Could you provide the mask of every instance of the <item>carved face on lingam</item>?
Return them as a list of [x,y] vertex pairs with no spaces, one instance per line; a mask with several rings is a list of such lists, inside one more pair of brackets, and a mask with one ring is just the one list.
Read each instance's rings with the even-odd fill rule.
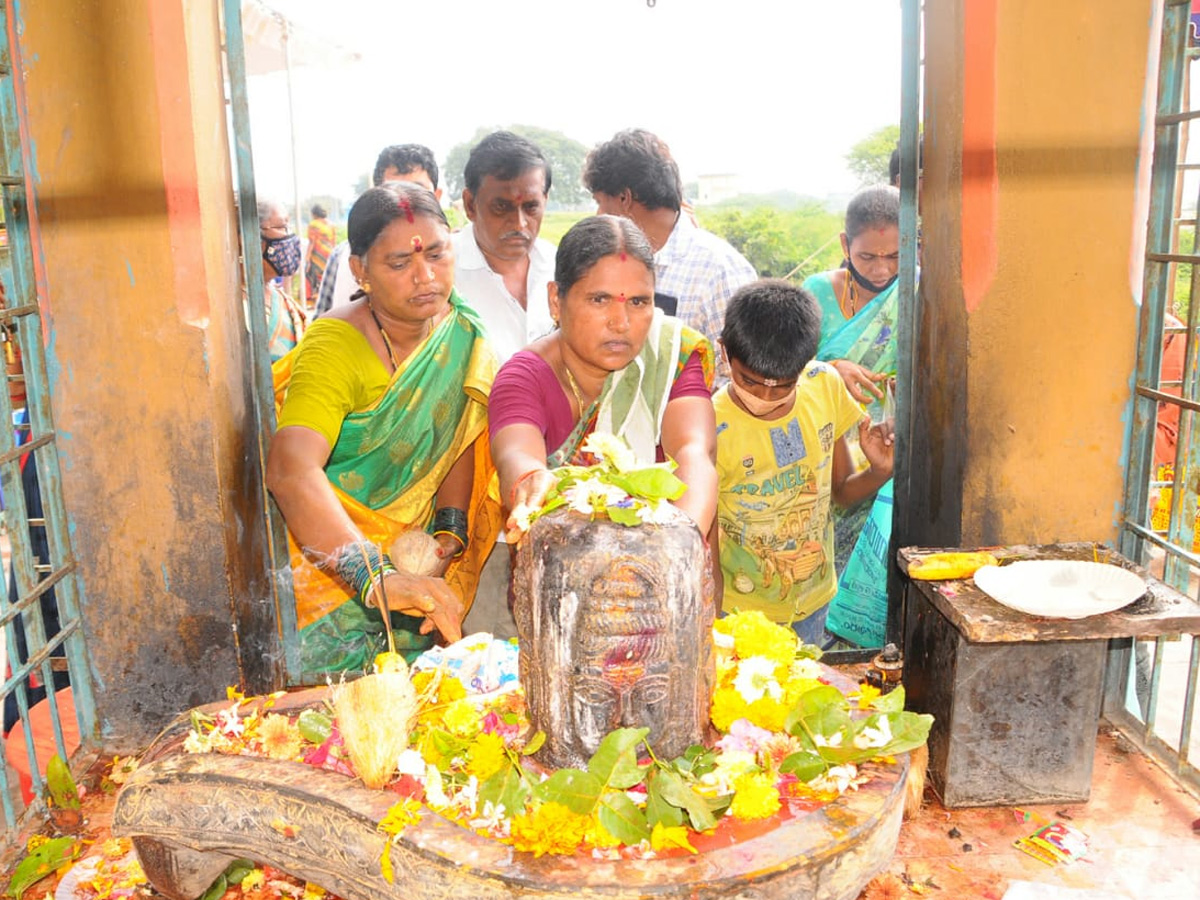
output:
[[711,628],[716,609],[705,547],[695,526],[681,514],[671,525],[630,527],[562,512],[539,518],[522,544],[514,577],[522,679],[531,721],[548,736],[539,758],[553,766],[583,766],[607,732],[620,727],[650,727],[648,742],[656,753],[670,758],[706,738],[713,671]]

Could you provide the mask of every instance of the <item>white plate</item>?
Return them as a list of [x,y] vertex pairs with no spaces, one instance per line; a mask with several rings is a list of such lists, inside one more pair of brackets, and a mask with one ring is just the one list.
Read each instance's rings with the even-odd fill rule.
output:
[[1114,565],[1093,562],[1061,560],[1026,560],[1002,566],[985,566],[974,572],[975,585],[1003,605],[1027,614],[1046,617],[1075,619],[1112,612],[1129,604],[1143,596],[1147,589],[1144,579],[1132,572]]

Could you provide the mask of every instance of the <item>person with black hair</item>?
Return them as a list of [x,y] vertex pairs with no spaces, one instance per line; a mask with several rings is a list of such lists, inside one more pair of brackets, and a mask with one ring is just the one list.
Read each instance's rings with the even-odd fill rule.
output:
[[463,207],[471,223],[454,235],[457,285],[464,298],[476,308],[488,329],[488,335],[501,363],[533,340],[550,332],[553,326],[548,309],[547,286],[553,275],[554,245],[538,237],[552,182],[552,170],[543,152],[532,142],[507,130],[488,134],[470,152],[464,171]]
[[712,349],[705,337],[654,306],[655,280],[651,244],[631,220],[622,217],[597,216],[583,219],[566,232],[558,248],[554,280],[550,287],[550,306],[559,328],[512,357],[499,371],[489,405],[489,427],[501,491],[511,510],[539,507],[556,481],[554,468],[594,463],[584,446],[592,433],[617,435],[627,443],[638,461],[647,465],[669,457],[678,464],[676,473],[689,489],[674,502],[708,537],[713,522],[716,485],[711,389],[714,362]]
[[[849,507],[871,496],[892,476],[893,436],[891,423],[871,424],[833,366],[814,360],[821,334],[821,312],[809,291],[783,280],[763,280],[740,288],[727,305],[720,350],[731,371],[731,381],[714,395],[717,429],[719,560],[714,573],[723,592],[723,610],[759,610],[773,621],[790,625],[806,643],[826,646],[825,618],[838,584],[834,565],[831,503]],[[864,471],[855,470],[845,435],[857,425],[858,440],[870,464]]]
[[[393,182],[410,182],[430,190],[440,201],[439,170],[433,151],[421,144],[411,143],[387,146],[378,155],[372,175],[372,185],[376,187]],[[322,275],[313,318],[322,316],[334,307],[346,304],[356,290],[356,283],[349,266],[349,242],[341,242],[332,252]]]
[[[696,226],[690,215],[684,214],[681,176],[668,147],[659,137],[643,129],[627,129],[592,150],[586,160],[582,179],[597,203],[599,213],[630,217],[646,235],[654,251],[658,293],[676,300],[676,315],[690,326],[705,335],[714,345],[722,330],[726,304],[736,289],[758,277],[750,263],[723,239]],[[723,364],[718,364],[718,381],[729,377]]]
[[[435,195],[416,184],[398,182],[367,190],[355,203],[348,218],[351,270],[360,288],[349,302],[316,321],[298,347],[273,367],[279,426],[270,443],[265,480],[287,523],[303,674],[363,670],[387,646],[380,608],[386,606],[397,649],[411,658],[434,643],[434,629],[448,642],[460,638],[464,610],[473,600],[481,564],[493,546],[500,523],[485,432],[487,399],[496,365],[477,314],[454,292],[454,262],[447,219]],[[389,555],[400,535],[430,543],[417,532],[431,533],[434,544],[421,554]]]

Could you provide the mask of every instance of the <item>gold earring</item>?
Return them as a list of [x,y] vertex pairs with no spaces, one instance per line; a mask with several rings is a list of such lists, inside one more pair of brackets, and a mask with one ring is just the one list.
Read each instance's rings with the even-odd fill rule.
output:
[[369,294],[371,290],[370,283],[366,280],[361,281],[361,287],[364,292]]

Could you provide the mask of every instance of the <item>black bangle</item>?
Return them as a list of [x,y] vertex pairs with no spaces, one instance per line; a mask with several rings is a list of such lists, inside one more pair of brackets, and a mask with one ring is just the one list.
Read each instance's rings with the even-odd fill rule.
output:
[[445,533],[450,534],[461,544],[461,548],[455,556],[459,556],[469,545],[467,514],[464,510],[452,507],[443,507],[436,510],[430,530],[432,534]]

